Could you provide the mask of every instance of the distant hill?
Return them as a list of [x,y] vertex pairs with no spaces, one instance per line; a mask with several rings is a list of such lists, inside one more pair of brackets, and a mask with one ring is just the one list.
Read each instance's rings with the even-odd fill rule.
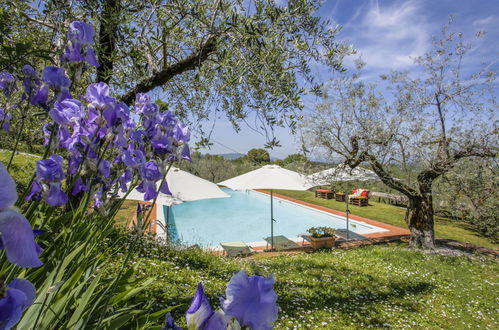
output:
[[232,160],[240,158],[244,156],[245,156],[245,154],[237,153],[227,153],[225,154],[218,154],[221,156],[225,158],[225,159]]
[[[225,159],[232,160],[240,158],[247,155],[239,153],[227,153],[225,154],[219,154],[219,156],[221,156],[225,158]],[[270,157],[271,161],[274,161],[280,159],[272,156]]]

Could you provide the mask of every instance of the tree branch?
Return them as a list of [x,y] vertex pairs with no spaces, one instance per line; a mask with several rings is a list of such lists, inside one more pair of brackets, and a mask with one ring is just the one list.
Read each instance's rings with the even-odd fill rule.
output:
[[401,181],[394,178],[384,169],[382,164],[373,156],[369,154],[366,154],[366,158],[368,159],[373,171],[378,175],[382,182],[391,188],[397,190],[405,195],[409,198],[414,197],[420,195],[416,191]]
[[201,65],[209,56],[212,53],[216,50],[216,38],[212,34],[201,46],[198,50],[187,57],[174,64],[171,65],[158,72],[150,77],[143,80],[125,94],[121,98],[124,103],[131,105],[135,98],[136,94],[148,92],[156,87],[161,86],[177,75],[187,71],[192,70]]

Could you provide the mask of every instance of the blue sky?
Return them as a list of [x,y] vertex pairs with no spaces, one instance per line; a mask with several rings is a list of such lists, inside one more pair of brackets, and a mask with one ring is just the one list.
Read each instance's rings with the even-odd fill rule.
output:
[[[359,0],[330,0],[325,2],[317,14],[324,18],[330,19],[332,23],[342,25],[344,30],[337,36],[341,40],[348,40],[358,52],[356,58],[360,55],[367,64],[364,73],[365,79],[374,80],[381,74],[388,73],[392,70],[411,70],[413,62],[411,58],[425,53],[431,45],[431,37],[438,34],[450,15],[454,16],[453,30],[464,33],[466,39],[471,40],[478,31],[487,31],[486,37],[474,42],[474,46],[467,59],[467,66],[471,69],[480,63],[496,61],[499,57],[499,0],[381,0],[377,1]],[[264,132],[257,132],[243,125],[243,129],[236,134],[229,122],[222,118],[216,120],[211,138],[214,144],[210,150],[204,149],[200,152],[215,154],[236,152],[245,153],[253,147],[262,148],[268,139]],[[283,158],[290,154],[300,152],[300,135],[291,135],[290,130],[286,128],[279,128],[273,133],[283,146],[269,151],[272,157]],[[305,112],[313,107],[313,99],[307,98]],[[354,57],[345,59],[346,68],[352,67]],[[211,127],[212,123],[203,123],[204,127]],[[278,0],[283,4],[285,0]],[[315,69],[321,71],[320,66]],[[196,138],[196,132],[192,138]]]

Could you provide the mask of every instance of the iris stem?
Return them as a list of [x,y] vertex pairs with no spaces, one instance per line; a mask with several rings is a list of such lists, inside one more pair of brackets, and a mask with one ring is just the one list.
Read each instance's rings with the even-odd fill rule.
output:
[[[109,296],[105,305],[106,306],[109,302],[118,282],[122,275],[125,269],[139,239],[143,235],[143,230],[136,235],[135,235],[134,239],[131,244],[127,254],[118,274],[112,284],[109,288],[110,292]],[[174,162],[170,162],[169,166],[163,175],[156,197],[154,199],[149,212],[144,223],[147,223],[147,220],[151,215],[158,197],[162,184],[165,182],[167,174],[171,168]],[[99,318],[99,321],[96,328],[100,328],[101,323],[104,317],[107,312],[107,308],[104,307],[102,312]],[[105,295],[107,292],[107,288],[106,291],[101,295]]]
[[14,158],[15,154],[17,150],[18,144],[22,135],[24,128],[26,120],[26,113],[29,103],[26,103],[28,104],[24,107],[21,119],[21,126],[19,131],[16,137],[14,148],[11,154],[7,167],[7,171],[9,170]]
[[[21,195],[18,199],[16,203],[17,206],[20,206],[26,196],[28,192],[31,188],[33,182],[36,176],[36,171],[32,176],[28,185]],[[52,130],[49,139],[49,141],[43,156],[42,155],[42,159],[46,159],[49,155],[52,141],[55,134],[54,130]]]

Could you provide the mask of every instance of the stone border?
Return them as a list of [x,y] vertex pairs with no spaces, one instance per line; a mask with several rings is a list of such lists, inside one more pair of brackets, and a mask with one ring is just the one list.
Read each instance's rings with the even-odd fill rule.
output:
[[[349,213],[349,218],[357,221],[364,222],[371,225],[385,229],[387,231],[378,233],[366,234],[361,234],[368,238],[383,238],[396,237],[397,239],[410,235],[410,230],[387,224],[377,221],[355,215]],[[342,217],[346,217],[346,213],[325,207],[295,199],[293,198],[276,193],[273,193],[273,195],[279,198],[283,199],[299,204],[315,209]],[[256,191],[270,195],[269,191],[257,189]]]

